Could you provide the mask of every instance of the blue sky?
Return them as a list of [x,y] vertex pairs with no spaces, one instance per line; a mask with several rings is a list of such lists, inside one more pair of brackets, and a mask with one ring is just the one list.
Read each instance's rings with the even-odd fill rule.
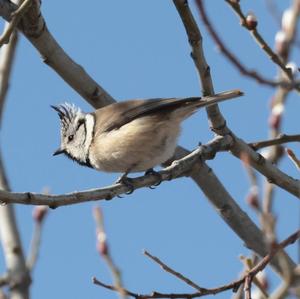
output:
[[[213,287],[235,279],[242,268],[238,255],[249,253],[241,241],[226,225],[211,206],[203,194],[191,180],[184,178],[162,184],[154,190],[142,189],[129,196],[108,202],[90,203],[60,208],[50,212],[45,223],[39,260],[33,275],[32,298],[116,298],[117,295],[92,284],[91,277],[95,276],[108,283],[112,282],[110,273],[95,249],[95,228],[91,209],[98,203],[103,210],[110,248],[114,259],[122,272],[125,287],[144,294],[153,290],[169,292],[185,292],[193,290],[169,275],[141,254],[144,248],[204,287]],[[182,24],[172,1],[127,0],[94,1],[83,4],[79,1],[43,1],[41,8],[49,29],[69,55],[79,64],[116,99],[198,96],[201,91],[196,71],[189,55],[190,49]],[[113,183],[119,175],[101,173],[78,165],[63,157],[51,157],[59,142],[59,122],[56,114],[50,109],[50,105],[68,101],[80,106],[84,111],[92,111],[91,107],[53,71],[41,61],[38,53],[25,38],[21,37],[18,49],[3,121],[1,141],[7,172],[13,191],[42,191],[46,186],[52,193],[62,193],[104,186]],[[222,104],[221,109],[231,129],[240,137],[247,141],[266,139],[268,131],[267,121],[269,110],[268,104],[273,91],[241,76],[218,51],[208,36],[191,1],[190,1],[204,38],[206,56],[211,68],[216,92],[237,88],[245,92],[245,97]],[[276,67],[270,62],[245,30],[238,25],[239,21],[224,1],[206,1],[210,17],[214,19],[217,28],[226,42],[245,64],[272,78],[276,73]],[[221,153],[212,161],[208,162],[241,207],[258,223],[256,216],[246,204],[244,200],[250,186],[241,162],[227,153]],[[297,200],[286,192],[280,191],[275,195],[275,213],[278,218],[278,235],[282,239],[299,227],[299,210]],[[212,138],[205,113],[200,111],[184,123],[180,143],[190,150]],[[244,11],[253,10],[258,18],[260,31],[271,46],[278,27],[267,11],[263,0],[242,1]],[[17,206],[16,210],[23,243],[26,250],[29,246],[33,227],[31,207]],[[299,103],[295,94],[291,94],[285,113],[284,133],[297,134],[297,127]],[[286,157],[279,166],[295,178],[300,175]],[[295,257],[296,245],[287,250]],[[229,293],[220,294],[217,298],[228,298]],[[290,145],[294,150],[299,153],[298,145]],[[3,259],[0,259],[0,267],[4,269]],[[283,9],[284,3],[277,1]],[[299,55],[297,48],[293,56]]]

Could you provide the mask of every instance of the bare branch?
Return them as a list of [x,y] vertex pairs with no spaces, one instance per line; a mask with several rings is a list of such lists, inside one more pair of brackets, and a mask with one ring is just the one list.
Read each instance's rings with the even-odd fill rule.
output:
[[290,149],[287,149],[286,152],[288,156],[292,161],[299,170],[300,168],[300,161],[297,157],[295,153]]
[[[4,203],[16,203],[34,205],[45,205],[54,208],[61,206],[74,204],[89,201],[104,199],[111,199],[118,195],[129,191],[129,187],[119,183],[114,185],[98,189],[94,189],[86,191],[70,193],[61,195],[52,195],[32,193],[28,192],[22,193],[16,193],[4,191],[0,191],[0,200]],[[177,178],[185,175],[189,175],[199,158],[204,160],[213,158],[217,151],[227,150],[230,146],[232,141],[231,136],[227,135],[225,136],[216,138],[206,145],[201,146],[197,149],[180,160],[176,160],[169,166],[158,172],[161,176],[161,181],[164,181]],[[276,183],[284,185],[285,189],[293,194],[298,194],[300,183],[282,172],[267,161],[260,155],[256,153],[257,157],[253,157],[252,152],[248,152],[246,147],[241,153],[245,152],[248,153],[250,164],[252,159],[258,159],[262,161],[253,161],[260,165],[264,165],[264,171],[267,171],[270,177],[274,177],[274,183]],[[130,180],[135,190],[143,187],[151,186],[157,183],[157,176],[152,174],[138,177]]]
[[[17,31],[14,31],[11,36],[10,41],[8,44],[3,46],[0,51],[0,105],[0,123],[2,120],[2,113],[3,113],[6,96],[8,90],[9,84],[9,80],[13,62],[15,54],[16,44],[18,39],[18,35]],[[9,23],[5,23],[5,28],[9,27]]]
[[266,177],[269,182],[274,184],[289,192],[294,195],[298,198],[300,198],[300,182],[297,180],[285,174],[269,161],[260,154],[256,152],[251,148],[242,140],[236,137],[235,139],[234,146],[230,149],[233,155],[239,158],[245,153],[250,157],[249,162],[251,165],[253,167]]
[[276,145],[280,145],[285,143],[294,142],[300,142],[300,135],[292,135],[280,134],[279,136],[273,139],[266,140],[253,142],[247,144],[255,150],[258,150],[262,148]]
[[[36,0],[32,0],[32,4],[30,8],[24,16],[21,23],[19,23],[18,27],[24,34],[38,51],[42,57],[43,61],[47,64],[56,72],[75,90],[94,107],[99,108],[115,101],[99,84],[98,84],[87,74],[83,67],[72,60],[60,46],[48,30],[44,19],[40,11],[40,1]],[[8,0],[0,0],[0,15],[9,22],[11,19],[11,14],[18,9],[18,6]]]
[[38,206],[34,208],[33,213],[33,217],[35,221],[35,222],[32,239],[31,240],[30,248],[26,263],[27,267],[29,271],[32,271],[34,267],[36,264],[40,249],[41,238],[42,232],[42,228],[44,221],[46,215],[48,211],[48,207],[44,206]]
[[13,32],[23,16],[31,5],[32,0],[23,0],[25,1],[21,1],[21,5],[11,14],[11,20],[8,26],[6,27],[5,28],[3,33],[0,37],[0,47],[8,43]]
[[[137,299],[156,298],[174,298],[172,299],[181,298],[194,298],[201,297],[206,295],[213,294],[214,295],[231,289],[235,292],[241,284],[245,283],[246,291],[246,296],[250,298],[250,289],[251,283],[256,274],[261,271],[267,266],[277,253],[287,246],[293,244],[296,240],[300,238],[300,229],[283,241],[272,248],[271,252],[264,257],[260,262],[241,278],[230,283],[222,286],[210,289],[206,288],[201,288],[201,291],[194,293],[160,293],[155,291],[150,294],[139,294],[126,290],[127,294],[132,297]],[[117,291],[117,289],[113,286],[105,284],[94,277],[93,279],[93,283],[102,287],[110,290]],[[171,268],[167,266],[169,270]],[[177,275],[174,276],[178,277]]]
[[[174,3],[185,28],[192,51],[190,56],[192,57],[198,74],[200,79],[200,84],[202,87],[202,94],[206,96],[207,95],[214,95],[214,90],[212,80],[210,73],[210,68],[206,61],[202,45],[202,37],[200,31],[189,7],[188,1],[182,0],[173,0]],[[222,128],[226,131],[226,124],[225,120],[219,110],[218,105],[214,105],[206,108],[210,124],[214,131],[218,134],[218,128]]]
[[[282,173],[279,169],[274,167],[270,162],[266,160],[259,154],[255,152],[242,140],[234,135],[228,128],[224,119],[219,110],[210,110],[215,108],[215,105],[207,108],[208,115],[212,125],[212,130],[221,135],[231,134],[235,141],[232,145],[231,151],[236,157],[240,158],[242,153],[246,153],[250,158],[250,165],[253,167],[265,176],[271,181],[286,190],[293,194],[299,198],[300,194],[300,187],[299,182],[290,179],[290,177]],[[201,38],[196,43],[199,54],[197,57],[196,67],[200,74],[204,73],[200,76],[204,90],[206,90],[205,94],[213,94],[213,89],[212,82],[208,66],[205,60],[201,42]],[[194,22],[188,21],[192,16],[186,1],[176,1],[177,9],[182,17],[185,27],[188,32],[196,29],[193,26]],[[202,6],[202,1],[197,1],[200,10]]]
[[[192,177],[218,212],[233,230],[248,246],[261,256],[265,255],[267,251],[262,234],[249,218],[243,212],[228,193],[212,171],[206,164],[202,164],[202,168],[195,165],[195,171],[192,172]],[[284,189],[289,188],[292,194],[299,197],[300,186],[299,182],[282,173],[277,167],[275,171],[274,166],[252,150],[245,142],[234,135],[227,126],[225,121],[217,106],[207,107],[207,112],[213,131],[224,136],[229,133],[234,139],[231,149],[232,154],[239,158],[244,151],[249,157],[250,164],[269,179],[277,184]],[[184,25],[192,48],[192,56],[202,84],[203,92],[205,95],[214,94],[214,90],[210,73],[210,69],[205,58],[202,46],[202,37],[191,12],[188,5],[188,1],[180,0],[174,0],[174,2]],[[282,275],[282,269],[275,260],[275,269],[279,270],[280,275]],[[295,267],[294,263],[290,260],[290,268]],[[251,227],[251,232],[246,230]]]
[[[287,68],[286,66],[280,57],[274,52],[261,35],[258,31],[256,27],[257,26],[252,27],[248,25],[247,19],[243,12],[239,3],[240,2],[235,2],[227,0],[225,0],[229,5],[236,13],[239,17],[241,22],[241,25],[249,31],[250,31],[255,40],[259,45],[261,48],[274,63],[286,74],[287,78],[291,81],[293,81],[293,76],[290,68]],[[296,89],[299,91],[299,88]]]
[[[31,281],[31,279],[26,267],[24,255],[16,220],[16,218],[13,205],[0,207],[0,238],[3,249],[3,253],[6,265],[7,271],[9,274],[9,298],[14,299],[29,299],[29,288]],[[0,53],[0,111],[2,112],[8,88],[8,84],[16,46],[17,38],[16,33],[12,33],[10,44],[2,46]],[[1,156],[0,158],[0,189],[3,190],[10,191]],[[5,28],[10,27],[7,24]],[[0,294],[5,297],[4,293]],[[2,113],[0,115],[2,120]]]
[[[253,260],[250,258],[246,258],[248,257],[241,256],[240,258],[243,262],[245,266],[245,270],[243,275],[242,276],[242,277],[247,275],[252,268],[253,270],[254,265],[258,263],[253,263]],[[267,292],[265,287],[258,278],[259,277],[255,276],[253,278],[253,282],[257,287],[261,293],[263,297],[267,299],[269,296]],[[257,259],[256,257],[255,259]]]
[[153,255],[146,251],[144,251],[144,255],[145,255],[148,257],[153,261],[162,267],[162,269],[169,273],[173,275],[184,282],[200,292],[204,292],[208,290],[206,289],[201,287],[197,284],[192,281],[188,278],[186,277],[182,274],[174,270],[170,267],[164,263],[157,257],[153,256]]
[[93,211],[94,218],[96,223],[97,243],[97,247],[99,252],[105,261],[113,277],[115,287],[118,291],[120,297],[124,299],[128,297],[127,296],[126,292],[123,287],[121,273],[119,269],[114,262],[111,256],[108,244],[107,243],[107,238],[106,233],[104,228],[103,215],[101,210],[100,207],[95,207]]
[[[282,26],[280,31],[278,31],[275,37],[275,45],[277,53],[285,63],[287,63],[292,49],[293,41],[295,40],[298,18],[299,20],[300,6],[300,0],[293,0],[282,16]],[[269,119],[269,138],[272,139],[277,137],[281,132],[281,127],[283,118],[283,114],[290,90],[282,86],[277,88],[273,97],[272,96],[271,109]],[[271,213],[274,198],[275,186],[266,181],[265,183],[263,201],[263,212],[267,214]],[[276,146],[272,146],[266,152],[266,158],[275,165],[279,162],[283,154],[282,147]],[[280,80],[284,78],[286,74],[282,71],[279,71],[277,76]]]
[[300,82],[289,83],[285,81],[274,81],[270,79],[264,77],[255,70],[251,70],[244,66],[238,58],[229,50],[220,37],[214,27],[208,16],[204,5],[202,0],[196,2],[198,6],[200,15],[208,31],[212,38],[219,48],[221,52],[240,72],[240,73],[257,81],[258,83],[270,86],[272,87],[281,86],[288,88],[295,88],[299,89]]
[[[99,189],[94,189],[86,191],[70,193],[69,194],[57,195],[39,194],[26,192],[24,193],[16,193],[4,191],[0,191],[0,200],[4,203],[16,203],[34,205],[43,205],[48,206],[51,208],[90,201],[105,199],[111,199],[117,195],[125,193],[129,191],[129,187],[119,183],[117,184]],[[230,136],[225,137],[217,137],[207,144],[200,147],[191,153],[179,160],[174,162],[169,166],[159,172],[162,181],[164,181],[177,178],[181,176],[188,175],[194,165],[200,158],[204,160],[213,158],[217,151],[227,150],[232,140]],[[157,175],[150,174],[138,177],[131,180],[131,183],[135,189],[140,189],[138,188],[153,186],[158,180]]]

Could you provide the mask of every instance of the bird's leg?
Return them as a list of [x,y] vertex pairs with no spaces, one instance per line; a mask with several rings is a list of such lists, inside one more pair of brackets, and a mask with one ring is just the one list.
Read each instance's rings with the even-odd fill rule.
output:
[[115,182],[116,184],[119,183],[124,185],[130,189],[126,194],[128,195],[132,193],[133,193],[134,189],[134,187],[131,182],[131,179],[127,177],[127,176],[129,172],[128,170],[127,172],[126,172],[118,178],[116,182]]
[[152,175],[156,176],[158,180],[154,185],[149,187],[151,189],[155,189],[155,187],[160,185],[162,181],[162,177],[161,174],[153,170],[153,168],[149,168],[151,169],[146,170],[144,175]]

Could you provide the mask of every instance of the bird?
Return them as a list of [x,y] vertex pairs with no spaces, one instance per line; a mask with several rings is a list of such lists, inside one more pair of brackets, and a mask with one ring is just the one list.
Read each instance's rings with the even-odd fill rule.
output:
[[82,165],[87,166],[99,171],[123,173],[117,182],[129,185],[127,174],[136,172],[155,173],[153,168],[169,160],[174,154],[177,144],[177,140],[180,133],[181,123],[200,108],[243,95],[240,90],[233,90],[205,97],[171,98],[160,98],[147,100],[137,99],[114,103],[108,105],[89,113],[85,113],[73,104],[66,103],[51,107],[57,112],[60,119],[61,142],[59,147],[53,155],[63,154]]

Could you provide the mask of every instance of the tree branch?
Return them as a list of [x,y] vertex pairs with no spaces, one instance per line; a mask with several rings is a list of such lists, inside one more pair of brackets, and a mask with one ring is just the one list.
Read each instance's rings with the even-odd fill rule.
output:
[[95,207],[93,211],[94,218],[96,223],[97,246],[97,249],[99,253],[102,257],[106,263],[112,275],[114,281],[114,285],[117,290],[118,288],[118,292],[120,296],[120,298],[126,299],[127,295],[124,289],[122,281],[122,276],[120,271],[113,260],[110,252],[107,240],[107,236],[106,232],[104,228],[104,224],[102,211],[99,207]]
[[23,16],[30,6],[32,0],[23,0],[25,1],[20,1],[21,3],[19,7],[11,14],[11,20],[8,26],[6,27],[5,28],[3,33],[0,37],[0,47],[8,43],[13,32]]
[[[182,0],[173,0],[174,3],[185,28],[189,43],[192,51],[191,56],[194,62],[200,81],[200,86],[202,86],[202,93],[204,96],[209,95],[214,95],[214,90],[212,80],[210,72],[210,68],[206,61],[202,45],[202,36],[200,31],[189,7],[188,1]],[[226,124],[225,120],[219,110],[218,105],[214,105],[206,108],[206,109],[211,127],[213,127],[216,133],[218,128],[223,128]]]
[[147,251],[145,249],[144,254],[145,255],[151,259],[153,261],[159,265],[162,269],[171,274],[177,278],[181,280],[187,284],[200,292],[205,292],[208,290],[206,289],[201,287],[197,284],[179,272],[178,272],[174,270],[159,259],[158,257],[154,256]]
[[[267,251],[265,242],[261,232],[243,212],[215,176],[206,165],[202,165],[201,171],[193,171],[192,176],[196,183],[199,185],[210,201],[226,222],[249,247],[261,256],[265,255]],[[231,147],[231,152],[240,159],[243,153],[249,156],[249,164],[256,169],[273,182],[299,198],[300,190],[300,183],[283,173],[250,148],[244,141],[235,136],[227,126],[225,120],[216,105],[207,108],[208,117],[213,131],[218,134],[225,136],[229,134],[234,138],[234,142]],[[174,0],[175,4],[186,30],[192,49],[192,56],[202,84],[203,92],[206,95],[214,94],[214,90],[210,70],[205,58],[202,46],[202,37],[191,12],[188,5],[188,1],[182,0]],[[282,268],[275,259],[275,269],[279,269],[279,273],[283,275]],[[290,260],[289,265],[291,268],[295,267],[294,263]],[[199,0],[195,1],[198,6],[203,3]],[[251,234],[246,228],[251,227]],[[200,183],[205,179],[205,184]],[[206,172],[202,169],[206,167]]]
[[300,142],[300,135],[290,135],[282,134],[277,137],[273,139],[260,141],[253,142],[247,144],[255,150],[259,150],[259,149],[271,146],[285,144],[283,143],[296,142]]
[[[10,75],[11,74],[12,66],[15,55],[16,46],[18,38],[18,35],[17,31],[14,31],[11,36],[10,41],[7,45],[5,45],[1,48],[0,57],[0,124],[2,120],[2,119],[6,96],[8,91]],[[9,23],[5,23],[5,28],[9,27]]]
[[[105,199],[109,200],[118,195],[130,191],[129,187],[119,183],[114,185],[98,189],[94,189],[86,191],[72,193],[60,195],[53,195],[32,193],[28,192],[22,193],[16,193],[4,191],[0,191],[0,201],[4,203],[15,203],[31,205],[45,205],[51,208],[91,201]],[[216,152],[227,150],[232,140],[230,136],[224,137],[217,137],[207,144],[200,147],[191,153],[179,160],[175,160],[171,165],[158,172],[161,176],[159,180],[164,181],[174,179],[183,176],[188,175],[196,162],[200,160],[211,159],[215,156]],[[157,175],[150,174],[131,179],[132,186],[136,189],[152,186],[158,183]]]
[[42,227],[46,216],[48,212],[48,207],[44,206],[36,206],[33,210],[33,218],[35,222],[29,251],[26,262],[26,265],[29,271],[33,270],[36,264],[40,250],[40,246],[42,233]]
[[[13,205],[7,206],[0,206],[0,238],[3,249],[3,253],[9,278],[9,298],[14,299],[29,299],[29,290],[31,279],[26,266],[25,259],[19,233],[16,221],[15,211]],[[17,34],[13,33],[9,44],[5,45],[1,48],[0,57],[0,112],[2,112],[7,92],[9,79],[16,47],[17,39]],[[1,156],[0,158],[0,189],[4,192],[8,192],[9,186]],[[6,23],[5,28],[10,27]],[[0,115],[0,116],[2,120],[2,113]]]
[[[202,288],[198,286],[200,290],[195,293],[160,293],[155,291],[150,294],[141,294],[135,293],[129,290],[124,290],[128,295],[132,297],[137,299],[156,298],[170,298],[174,299],[181,298],[194,298],[201,297],[207,295],[214,295],[231,289],[235,292],[244,282],[247,286],[246,295],[250,295],[250,290],[251,282],[257,273],[263,270],[267,266],[277,253],[287,246],[293,244],[296,240],[300,238],[300,230],[298,230],[283,241],[273,247],[269,254],[268,254],[254,267],[240,279],[234,281],[228,284],[219,287],[208,289],[210,288]],[[114,291],[118,291],[114,286],[105,284],[94,277],[93,278],[93,283],[102,287]],[[166,270],[165,265],[168,269],[172,269],[168,266],[167,266],[158,259],[154,260],[160,264],[165,266],[162,268]],[[171,270],[174,272],[179,273],[173,270]],[[178,277],[177,273],[175,276]]]
[[[294,195],[298,198],[300,197],[300,184],[296,179],[292,179],[281,171],[271,163],[263,158],[260,154],[257,153],[251,148],[241,139],[234,135],[227,126],[225,120],[222,126],[216,127],[213,125],[212,130],[217,133],[221,135],[231,134],[234,139],[234,143],[232,144],[231,151],[233,155],[240,159],[243,153],[250,157],[250,163],[252,167],[253,167],[266,177],[269,181],[275,184],[289,192]],[[210,119],[213,124],[218,120],[220,119],[219,113],[214,115],[213,113],[208,115]],[[202,1],[198,0],[196,2],[199,10],[203,10],[203,5]],[[206,61],[202,61],[203,65],[207,65]],[[210,74],[206,72],[206,76],[210,76]],[[212,87],[207,86],[211,90],[213,90]],[[197,62],[201,64],[201,61]],[[212,119],[216,119],[213,122]],[[204,81],[203,84],[204,87]]]
[[[39,0],[32,0],[32,4],[30,8],[24,16],[18,26],[18,29],[21,30],[32,44],[39,52],[44,62],[47,64],[56,72],[75,90],[94,107],[99,108],[115,101],[99,84],[98,84],[87,74],[83,67],[72,60],[60,46],[48,30],[44,19],[40,11],[40,4]],[[0,15],[9,22],[11,19],[11,15],[18,8],[15,4],[8,0],[0,0]]]
[[[227,0],[224,1],[228,3],[228,4],[235,12],[239,17],[241,22],[241,25],[249,31],[250,31],[255,40],[261,48],[274,63],[286,74],[287,78],[291,81],[293,81],[293,76],[291,71],[292,70],[286,67],[286,66],[280,57],[274,52],[261,35],[256,28],[257,27],[251,28],[247,23],[246,17],[243,12],[239,3],[240,2],[235,2]],[[296,89],[299,91],[299,88]]]
[[285,80],[279,81],[275,81],[264,77],[255,70],[251,70],[244,66],[238,58],[229,50],[220,37],[214,27],[208,16],[204,5],[202,0],[197,2],[198,8],[199,8],[199,12],[204,24],[206,27],[208,32],[223,54],[238,70],[242,74],[255,80],[259,83],[273,87],[280,86],[288,88],[295,88],[299,89],[300,82],[292,82],[290,83]]

